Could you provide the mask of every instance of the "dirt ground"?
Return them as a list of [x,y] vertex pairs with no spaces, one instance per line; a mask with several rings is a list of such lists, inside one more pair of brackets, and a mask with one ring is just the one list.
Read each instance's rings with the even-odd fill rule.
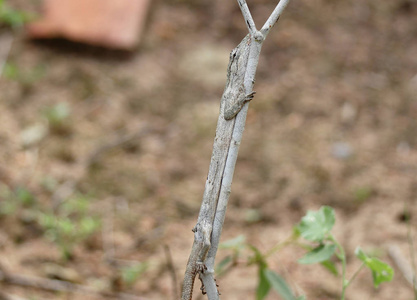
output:
[[[181,282],[193,238],[191,230],[196,221],[210,159],[220,99],[224,86],[229,52],[247,32],[236,1],[216,1],[159,0],[153,2],[141,45],[131,54],[62,41],[42,42],[29,41],[22,30],[1,29],[2,33],[13,33],[14,41],[8,59],[7,72],[0,81],[0,267],[13,274],[65,280],[103,290],[133,294],[145,299],[175,299],[173,272]],[[258,67],[255,99],[250,105],[244,137],[240,148],[223,235],[223,241],[244,234],[249,242],[265,252],[289,236],[293,227],[308,210],[328,205],[335,209],[337,217],[335,235],[346,248],[348,259],[347,273],[351,276],[360,263],[353,254],[357,245],[395,267],[395,276],[392,282],[373,289],[371,273],[364,269],[347,292],[347,299],[414,299],[412,288],[388,255],[388,246],[400,247],[405,259],[410,260],[408,228],[415,237],[417,206],[417,3],[413,0],[379,1],[293,0],[265,42]],[[307,295],[307,299],[339,299],[341,280],[317,265],[299,265],[296,260],[304,254],[297,247],[288,247],[270,257],[269,266],[284,277],[298,293]],[[241,265],[218,279],[223,299],[255,299],[257,267]],[[0,282],[0,291],[30,299],[110,299],[104,296],[46,291]],[[276,5],[276,1],[250,0],[249,5],[259,28]],[[39,12],[39,1],[9,0],[14,8]],[[51,216],[63,224],[60,230],[48,223]],[[227,250],[219,250],[219,260],[228,254]],[[281,299],[272,292],[267,299]],[[195,299],[203,299],[196,288]]]

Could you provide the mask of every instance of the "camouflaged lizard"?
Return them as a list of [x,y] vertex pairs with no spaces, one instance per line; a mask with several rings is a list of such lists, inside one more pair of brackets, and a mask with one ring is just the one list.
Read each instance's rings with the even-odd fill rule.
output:
[[207,272],[214,272],[214,270],[207,270],[204,262],[211,244],[210,243],[212,228],[224,170],[230,144],[232,140],[232,135],[236,116],[242,108],[245,103],[253,99],[255,92],[248,94],[245,93],[244,80],[248,62],[251,39],[249,33],[234,50],[231,51],[230,58],[227,70],[227,82],[221,99],[220,110],[209,171],[207,178],[201,207],[197,223],[193,229],[194,235],[194,241],[191,253],[187,264],[182,291],[182,300],[191,300],[195,278],[197,274]]

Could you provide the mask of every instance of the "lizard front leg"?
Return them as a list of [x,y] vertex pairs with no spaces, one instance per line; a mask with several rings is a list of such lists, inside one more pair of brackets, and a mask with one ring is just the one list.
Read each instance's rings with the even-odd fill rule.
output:
[[253,99],[256,92],[254,91],[249,94],[244,94],[243,89],[243,87],[240,91],[236,100],[237,101],[233,103],[229,103],[233,101],[232,99],[226,99],[226,102],[224,110],[224,117],[226,120],[230,120],[234,118],[240,111],[245,103],[252,100]]

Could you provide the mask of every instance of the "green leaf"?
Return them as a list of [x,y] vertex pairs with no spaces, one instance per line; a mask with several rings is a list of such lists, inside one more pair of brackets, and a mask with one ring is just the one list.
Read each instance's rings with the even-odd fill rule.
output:
[[246,238],[244,235],[240,235],[235,238],[231,239],[220,244],[219,247],[221,249],[239,249],[245,246]]
[[266,267],[265,267],[260,264],[259,267],[259,271],[258,273],[259,277],[259,281],[258,286],[256,292],[256,299],[258,300],[262,300],[266,297],[269,292],[271,286],[269,282],[269,281],[265,275],[265,273]]
[[336,249],[336,245],[332,244],[323,244],[325,245],[321,245],[318,247],[313,249],[300,259],[297,261],[301,264],[310,264],[322,262],[328,260],[334,253]]
[[387,282],[391,281],[394,275],[394,272],[392,268],[387,264],[376,258],[372,258],[365,264],[372,270],[372,274],[374,283],[374,287],[376,288],[383,282]]
[[296,300],[306,300],[306,299],[305,295],[304,295],[297,297]]
[[357,247],[356,251],[355,249],[355,254],[360,260],[364,262],[366,267],[367,267],[371,270],[373,278],[374,286],[376,288],[383,282],[387,282],[391,281],[394,275],[394,270],[387,264],[376,258],[372,258],[367,256],[362,250],[360,247]]
[[326,261],[321,262],[321,265],[331,272],[333,275],[337,276],[338,274],[338,269],[336,267],[335,263],[330,260],[326,260]]
[[333,227],[335,223],[335,217],[334,210],[330,207],[326,206],[322,206],[318,211],[308,211],[306,215],[302,219],[298,227],[300,233],[302,237],[308,240],[320,242],[324,240]]
[[296,300],[296,299],[291,289],[285,281],[280,275],[273,271],[268,269],[264,269],[264,275],[267,279],[269,283],[279,295],[280,295],[286,300]]
[[222,273],[227,265],[232,262],[232,256],[228,255],[217,264],[215,268],[216,274],[218,274]]

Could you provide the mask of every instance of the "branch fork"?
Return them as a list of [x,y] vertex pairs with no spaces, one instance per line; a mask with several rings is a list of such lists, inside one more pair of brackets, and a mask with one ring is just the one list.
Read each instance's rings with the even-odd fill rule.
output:
[[[216,131],[216,135],[211,162],[207,179],[202,203],[197,223],[193,230],[195,238],[187,266],[183,284],[182,300],[192,300],[194,281],[197,274],[202,282],[201,290],[207,293],[208,300],[216,300],[220,299],[216,282],[214,278],[214,264],[229,198],[237,156],[244,129],[249,102],[248,100],[235,117],[226,121],[221,109]],[[290,0],[281,0],[261,29],[258,31],[249,9],[245,0],[237,0],[249,32],[249,37],[245,37],[247,44],[239,45],[242,56],[247,58],[244,72],[243,85],[246,95],[251,94],[255,79],[256,70],[262,45],[266,37],[287,5]],[[223,144],[217,145],[219,140],[227,141],[227,147]],[[239,80],[229,77],[234,75],[228,74],[228,80]]]

